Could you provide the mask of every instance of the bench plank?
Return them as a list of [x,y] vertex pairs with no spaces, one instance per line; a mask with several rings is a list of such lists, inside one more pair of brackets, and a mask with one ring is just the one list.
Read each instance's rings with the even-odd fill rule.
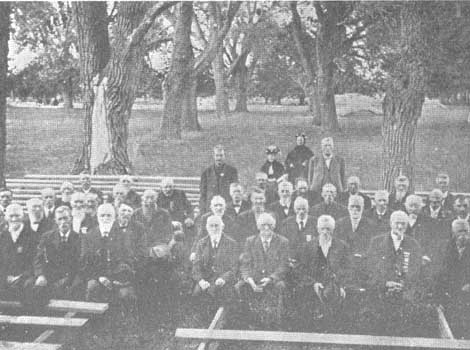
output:
[[[224,308],[223,307],[219,307],[215,315],[208,328],[208,330],[217,329],[221,329],[223,326],[225,318],[225,314],[226,312]],[[197,350],[205,350],[207,345],[207,341],[202,341],[197,348]],[[216,350],[218,346],[217,345],[219,344],[215,343],[211,343],[209,344],[213,346],[210,346],[211,350]]]
[[263,331],[233,330],[218,330],[196,329],[178,328],[175,334],[175,338],[228,341],[276,342],[287,343],[321,344],[342,345],[388,347],[418,348],[441,349],[470,349],[470,340],[463,340],[432,338],[404,337],[377,336],[365,335],[328,334],[312,333],[285,332]]
[[60,349],[61,345],[60,344],[34,343],[11,342],[8,341],[0,341],[0,350],[56,350]]
[[[68,175],[46,174],[27,174],[23,176],[26,178],[39,179],[61,179],[74,180],[78,181],[81,175]],[[99,179],[112,180],[119,181],[120,176],[112,175],[92,175],[92,181],[99,180]],[[187,176],[181,177],[175,176],[171,176],[174,181],[199,182],[201,177],[191,177]],[[154,180],[161,181],[165,176],[156,176],[134,175],[130,175],[135,179],[143,179],[152,181]]]
[[[91,314],[103,314],[108,310],[109,306],[107,303],[95,303],[91,302],[51,299],[45,309],[53,311],[76,312]],[[0,308],[21,308],[22,304],[18,301],[0,301]]]
[[451,329],[444,314],[444,312],[443,307],[440,305],[436,307],[438,317],[439,327],[441,338],[452,339],[454,339],[454,337]]
[[[34,343],[42,343],[45,341],[54,334],[55,331],[53,329],[49,329],[40,334],[34,341]],[[64,316],[64,318],[71,318],[75,316],[76,314],[76,312],[67,312]]]
[[31,316],[18,316],[4,315],[0,315],[0,324],[5,323],[3,324],[26,325],[33,325],[65,327],[80,327],[84,325],[89,319],[77,318],[69,318],[53,317]]

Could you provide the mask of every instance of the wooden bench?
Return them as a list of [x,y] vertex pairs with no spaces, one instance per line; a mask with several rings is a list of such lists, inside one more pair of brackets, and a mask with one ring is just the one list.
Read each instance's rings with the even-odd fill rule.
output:
[[[6,179],[6,186],[12,190],[13,194],[13,200],[18,203],[24,205],[28,199],[40,195],[41,190],[47,187],[51,187],[58,193],[61,185],[65,180],[79,187],[79,175],[27,175],[23,178],[10,178]],[[176,189],[184,190],[188,199],[193,206],[197,206],[199,202],[199,177],[173,177]],[[164,178],[160,176],[155,177],[149,176],[133,176],[134,182],[133,186],[137,193],[141,194],[147,189],[160,190],[161,180]],[[119,181],[119,176],[92,176],[92,186],[100,190],[105,193],[112,193],[113,188]]]
[[[40,316],[34,316],[26,315],[16,316],[5,314],[5,311],[12,309],[20,309],[24,306],[18,301],[0,301],[0,310],[2,311],[0,315],[0,324],[30,326],[43,326],[66,329],[79,328],[83,326],[88,322],[89,318],[73,318],[78,313],[84,314],[99,315],[104,314],[109,308],[108,303],[97,303],[78,301],[61,300],[53,299],[44,307],[44,311],[52,311],[59,312],[64,311],[67,313],[62,317]],[[57,349],[62,345],[58,344],[45,344],[44,342],[54,334],[55,329],[47,329],[34,339],[32,343],[5,342],[0,340],[0,349],[39,349],[50,350]]]

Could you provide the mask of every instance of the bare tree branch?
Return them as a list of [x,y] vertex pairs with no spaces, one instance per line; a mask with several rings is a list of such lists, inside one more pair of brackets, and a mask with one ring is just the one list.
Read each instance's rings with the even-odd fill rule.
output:
[[195,23],[196,32],[198,36],[203,42],[206,47],[208,44],[208,42],[204,33],[202,29],[198,19],[196,15],[194,15],[193,18],[193,23]]
[[[315,70],[313,66],[312,59],[309,51],[305,48],[304,43],[302,39],[304,33],[303,30],[300,16],[297,9],[297,2],[291,0],[290,7],[292,15],[292,21],[293,33],[295,44],[299,52],[302,61],[302,65],[308,76],[312,77],[315,76]],[[317,3],[314,4],[317,5]]]

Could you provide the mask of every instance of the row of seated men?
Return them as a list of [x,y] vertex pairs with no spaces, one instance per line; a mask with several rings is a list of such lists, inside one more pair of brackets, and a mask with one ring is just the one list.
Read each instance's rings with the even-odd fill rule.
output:
[[[166,255],[171,256],[174,249],[169,249],[170,253],[166,252],[159,243],[170,243],[172,248],[177,246],[176,235],[172,235],[169,214],[156,205],[156,193],[147,190],[142,199],[142,208],[133,213],[133,209],[130,205],[116,203],[118,210],[117,218],[114,218],[112,207],[108,205],[100,222],[100,211],[97,218],[87,214],[83,215],[83,210],[78,209],[81,197],[83,203],[85,197],[78,193],[73,194],[70,203],[72,210],[71,226],[77,226],[72,230],[81,234],[81,257],[78,264],[72,264],[80,267],[78,275],[87,286],[87,299],[92,300],[95,295],[114,294],[110,291],[116,291],[123,296],[133,295],[131,277],[135,271],[140,276],[140,280],[145,280],[148,273],[147,261]],[[251,192],[251,208],[243,213],[234,206],[232,214],[238,217],[234,220],[226,211],[224,199],[217,196],[212,198],[211,205],[211,213],[203,215],[196,220],[198,231],[198,238],[193,246],[191,257],[193,264],[193,277],[196,283],[195,293],[197,294],[202,290],[211,290],[211,284],[208,280],[201,281],[200,276],[197,271],[201,271],[200,263],[204,261],[202,252],[199,246],[202,241],[207,241],[208,224],[207,219],[211,216],[216,216],[221,218],[227,234],[236,240],[239,251],[243,251],[243,246],[248,243],[250,236],[256,237],[260,231],[258,220],[261,215],[267,211],[273,211],[272,219],[277,220],[277,224],[269,223],[273,232],[277,232],[286,237],[289,243],[288,256],[290,269],[301,261],[303,246],[305,242],[315,242],[319,239],[318,228],[315,224],[316,218],[328,214],[337,219],[335,236],[342,230],[340,224],[342,218],[346,226],[350,226],[353,238],[344,233],[337,236],[350,247],[354,245],[363,246],[355,252],[349,252],[350,257],[360,258],[367,255],[357,251],[366,250],[371,236],[387,231],[388,220],[391,210],[387,208],[388,194],[380,191],[376,194],[376,227],[371,226],[370,233],[362,234],[359,230],[362,225],[365,204],[362,196],[350,196],[348,210],[335,202],[336,192],[334,186],[328,185],[324,186],[322,193],[323,201],[309,210],[308,200],[302,200],[302,196],[298,194],[299,199],[293,200],[293,188],[289,183],[280,183],[278,194],[281,199],[266,208],[265,191],[256,189]],[[39,287],[50,286],[53,282],[45,276],[38,275],[34,281],[33,273],[6,275],[7,287],[11,285],[16,287],[29,284]],[[111,248],[107,246],[106,227],[112,226],[126,227],[120,231],[128,230],[128,233],[116,235],[123,238],[120,245],[128,246],[116,255]],[[411,219],[411,230],[418,229],[416,225],[421,217],[421,198],[409,195],[405,202],[405,206]],[[465,198],[457,197],[455,203],[455,212],[445,217],[453,219],[453,215],[468,219],[468,202]],[[443,229],[433,230],[443,237],[450,232],[449,220],[439,220],[430,213],[429,218],[433,224],[428,227],[435,226],[438,220]],[[42,260],[47,265],[51,265],[47,250],[38,249],[36,253],[23,255],[35,255],[37,264]],[[28,204],[29,226],[34,230],[36,224],[34,218],[33,202],[40,199],[35,199]],[[85,230],[76,224],[81,215],[96,223]],[[231,187],[231,192],[235,204],[241,195],[241,188],[238,184]],[[423,255],[424,261],[434,262],[435,250],[430,249]],[[14,221],[7,215],[8,228],[9,236],[14,237]],[[245,276],[238,285],[245,288],[237,288],[243,295],[243,291],[248,285],[253,286]],[[102,276],[91,267],[92,273],[87,272],[90,267],[104,265]],[[252,281],[271,284],[272,280],[267,276]],[[440,210],[441,205],[439,199],[432,208],[433,213]],[[68,291],[72,290],[73,281],[68,278],[66,284]],[[243,271],[244,262],[248,254],[242,254],[240,271]],[[182,220],[190,227],[192,220],[188,215]],[[294,208],[281,208],[280,204],[288,202]],[[41,204],[37,210],[38,216],[45,215]],[[143,224],[142,234],[137,233],[139,224]],[[275,260],[283,260],[282,255],[274,254]],[[21,255],[24,247],[20,245],[16,252]],[[160,239],[141,239],[145,236],[154,236]],[[267,269],[262,268],[258,273],[265,276]],[[226,283],[216,279],[213,286]],[[2,261],[2,266],[8,266],[3,262],[12,260],[8,257]],[[374,210],[370,210],[368,216],[373,219]],[[133,229],[128,229],[130,222],[135,222]],[[168,227],[165,233],[161,234],[161,227]],[[272,263],[263,259],[257,263]],[[287,279],[296,280],[291,273]],[[359,207],[354,217],[354,206]],[[257,285],[253,290],[264,290]],[[408,227],[408,233],[417,237]],[[56,238],[60,236],[56,233],[50,235]],[[423,240],[428,239],[424,231]],[[430,195],[429,206],[433,202]],[[439,197],[439,191],[433,191]],[[234,274],[236,280],[240,276]],[[125,260],[121,255],[128,256]],[[23,222],[22,230],[26,227]],[[167,223],[162,226],[162,221]],[[251,242],[255,244],[252,237]],[[279,311],[278,316],[283,313]]]

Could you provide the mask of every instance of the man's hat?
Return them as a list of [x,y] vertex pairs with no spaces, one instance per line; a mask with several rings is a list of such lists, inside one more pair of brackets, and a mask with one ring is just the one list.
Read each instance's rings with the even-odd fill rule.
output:
[[266,154],[277,154],[281,151],[280,150],[277,146],[273,145],[271,145],[266,148]]

